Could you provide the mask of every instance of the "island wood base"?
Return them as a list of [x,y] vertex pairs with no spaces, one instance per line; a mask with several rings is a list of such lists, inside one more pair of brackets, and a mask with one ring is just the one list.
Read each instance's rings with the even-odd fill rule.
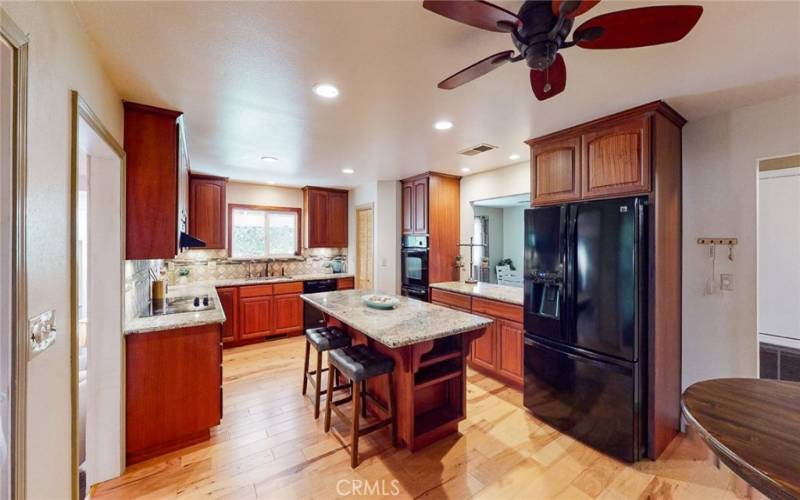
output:
[[[466,417],[466,358],[470,351],[470,343],[485,333],[485,328],[392,349],[326,315],[328,326],[338,326],[350,334],[354,344],[366,344],[376,351],[391,357],[395,362],[393,377],[396,399],[398,445],[415,451],[458,431],[458,423]],[[383,403],[387,402],[387,389],[385,377],[378,377],[367,382],[368,391]],[[380,418],[389,418],[379,406],[368,402],[367,409],[369,413]]]

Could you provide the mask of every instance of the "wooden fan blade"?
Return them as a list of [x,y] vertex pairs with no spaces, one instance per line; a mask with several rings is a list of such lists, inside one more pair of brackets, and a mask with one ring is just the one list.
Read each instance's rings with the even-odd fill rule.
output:
[[574,37],[579,47],[590,49],[616,49],[642,47],[675,42],[686,36],[697,23],[703,11],[701,6],[678,5],[680,6],[659,6],[631,9],[605,14],[588,20],[575,30]]
[[530,70],[530,81],[533,92],[537,99],[541,101],[548,99],[560,93],[565,89],[566,83],[566,66],[563,57],[558,53],[552,65],[543,71],[535,70]]
[[522,22],[515,14],[503,8],[482,0],[458,0],[454,1],[442,0],[424,0],[423,7],[428,10],[453,20],[475,27],[494,32],[508,32],[510,27],[514,26],[519,30],[522,26]]
[[586,12],[595,6],[601,0],[553,0],[551,4],[553,14],[557,16],[563,15],[566,18],[574,18]]
[[509,50],[498,53],[488,57],[456,73],[439,83],[437,88],[449,90],[453,89],[480,77],[506,63],[510,60],[515,52]]

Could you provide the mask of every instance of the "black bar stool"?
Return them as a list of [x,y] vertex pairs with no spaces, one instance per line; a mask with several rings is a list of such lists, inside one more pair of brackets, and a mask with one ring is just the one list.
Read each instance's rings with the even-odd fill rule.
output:
[[[353,389],[350,395],[337,401],[331,396],[326,399],[325,432],[329,432],[331,427],[331,410],[335,411],[337,415],[351,426],[351,468],[358,466],[358,438],[391,424],[392,440],[393,447],[397,445],[396,406],[392,374],[394,367],[394,360],[375,351],[364,345],[355,345],[330,351],[328,355],[329,365],[328,393],[333,394],[334,381],[339,373],[351,382]],[[366,391],[366,380],[386,374],[388,386],[388,399],[386,406]],[[361,398],[370,400],[390,417],[363,428],[359,426],[360,413],[366,416],[366,402]],[[337,406],[348,402],[353,399],[352,421],[347,417]]]
[[[306,341],[305,348],[304,375],[303,379],[302,394],[306,396],[308,383],[310,382],[314,389],[314,418],[318,419],[320,411],[320,402],[321,394],[332,394],[333,391],[342,389],[349,388],[349,385],[337,385],[332,391],[321,390],[321,375],[323,371],[328,371],[328,368],[322,368],[322,352],[349,346],[351,343],[351,338],[345,332],[338,328],[334,327],[320,327],[305,330],[305,337]],[[316,364],[316,369],[309,372],[310,346],[313,346],[317,353]]]

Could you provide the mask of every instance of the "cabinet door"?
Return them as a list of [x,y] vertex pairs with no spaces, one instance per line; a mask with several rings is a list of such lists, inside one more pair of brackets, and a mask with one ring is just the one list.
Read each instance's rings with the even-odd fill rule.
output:
[[473,363],[485,369],[493,371],[496,369],[495,355],[496,351],[496,342],[495,338],[497,329],[497,321],[487,327],[484,334],[472,342],[471,359]]
[[303,325],[303,311],[302,300],[299,294],[288,294],[286,295],[279,295],[274,297],[275,317],[275,322],[274,333],[279,334],[296,332],[301,330]]
[[201,177],[191,177],[190,182],[189,227],[189,233],[205,242],[208,249],[225,249],[226,188],[227,182],[223,179],[213,179]]
[[402,187],[402,230],[403,234],[409,234],[414,232],[414,189],[413,182],[403,182]]
[[327,236],[324,247],[341,248],[347,247],[348,241],[348,194],[345,192],[328,192],[328,205],[327,214],[328,218],[327,231]]
[[424,234],[428,232],[428,178],[413,180],[413,196],[414,200],[413,205],[413,222],[414,228],[413,232],[419,234]]
[[355,281],[353,277],[348,277],[346,278],[341,278],[337,279],[337,290],[341,290],[354,289],[355,285]]
[[580,137],[574,137],[557,139],[549,142],[533,145],[531,153],[531,181],[532,205],[538,205],[561,203],[580,199],[580,153]]
[[309,189],[307,192],[307,208],[308,237],[307,246],[310,248],[327,247],[328,223],[328,192],[323,190]]
[[240,298],[240,339],[250,339],[264,337],[272,333],[274,328],[274,302],[273,297],[251,297],[249,298]]
[[498,364],[497,368],[500,373],[510,379],[520,384],[523,382],[523,365],[524,337],[523,324],[506,320],[499,320],[497,335]]
[[650,147],[650,116],[610,124],[598,130],[584,135],[582,142],[582,198],[649,193],[651,184]]
[[239,301],[238,294],[238,288],[234,287],[228,287],[224,288],[218,288],[217,291],[221,306],[225,314],[226,320],[222,325],[221,330],[223,343],[228,343],[236,341],[238,336]]

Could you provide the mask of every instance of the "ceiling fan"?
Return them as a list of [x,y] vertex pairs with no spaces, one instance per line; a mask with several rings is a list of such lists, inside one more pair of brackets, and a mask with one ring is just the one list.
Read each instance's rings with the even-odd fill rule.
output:
[[494,54],[452,75],[438,84],[441,89],[453,89],[482,76],[508,62],[517,62],[524,59],[530,68],[530,82],[534,94],[539,101],[551,98],[564,90],[566,83],[566,65],[559,50],[575,46],[588,49],[616,49],[642,47],[675,42],[687,35],[698,21],[703,11],[702,6],[680,5],[642,7],[603,14],[584,22],[574,30],[571,40],[567,40],[576,17],[585,13],[601,0],[526,0],[517,14],[483,0],[424,0],[424,8],[445,17],[480,29],[510,34],[517,53],[511,50]]

